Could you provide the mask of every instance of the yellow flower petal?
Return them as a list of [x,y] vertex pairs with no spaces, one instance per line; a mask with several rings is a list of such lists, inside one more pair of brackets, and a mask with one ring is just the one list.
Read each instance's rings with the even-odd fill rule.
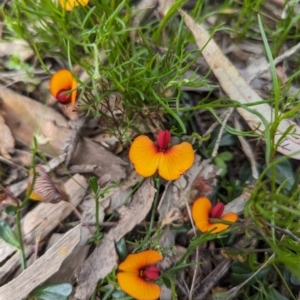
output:
[[[219,223],[213,223],[215,224],[210,224],[208,230],[206,231],[209,231],[215,228],[211,233],[215,234],[220,232],[226,230],[230,225]],[[227,221],[232,222],[236,222],[238,218],[237,214],[230,212],[221,217],[221,219]]]
[[126,258],[119,266],[119,270],[129,272],[138,272],[142,269],[146,267],[157,263],[162,260],[162,256],[161,255],[158,251],[152,250],[145,250],[147,251],[138,252],[140,253],[129,254]]
[[137,273],[123,272],[119,272],[117,275],[117,279],[120,287],[123,291],[131,296],[135,299],[140,300],[154,300],[159,298],[161,292],[160,289],[159,285],[156,284],[152,282],[144,280]]
[[50,91],[52,95],[52,96],[56,98],[57,94],[62,90],[70,90],[72,89],[73,77],[72,73],[68,70],[64,69],[62,69],[53,74],[50,80]]
[[75,7],[80,5],[81,6],[86,6],[89,2],[89,0],[59,0],[59,2],[60,6],[64,8],[65,10],[70,11]]
[[158,168],[159,174],[161,177],[167,180],[176,180],[192,166],[194,162],[195,155],[191,144],[187,142],[183,142],[183,143],[173,146],[163,153],[163,155],[159,162]]
[[[43,201],[41,197],[35,192],[33,190],[29,197],[31,200],[38,201]],[[29,188],[28,186],[27,191],[28,193]]]
[[193,203],[192,210],[192,217],[194,221],[196,227],[202,232],[207,232],[210,227],[209,219],[209,215],[212,207],[212,205],[210,201],[207,197],[200,197]]
[[133,142],[130,148],[129,152],[129,156],[130,160],[134,165],[136,172],[140,175],[144,177],[148,177],[153,175],[156,171],[161,157],[162,157],[163,153],[158,152],[157,148],[153,141],[151,141],[146,135],[141,135],[136,138]]

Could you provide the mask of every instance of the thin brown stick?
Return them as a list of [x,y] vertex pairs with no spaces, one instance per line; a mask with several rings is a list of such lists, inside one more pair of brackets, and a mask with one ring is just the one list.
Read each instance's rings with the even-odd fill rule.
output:
[[276,229],[281,232],[285,235],[287,235],[291,237],[293,239],[299,243],[300,243],[300,238],[293,234],[290,230],[286,229],[280,227],[270,223],[266,223],[267,225]]
[[223,134],[224,130],[229,118],[231,115],[234,109],[235,108],[232,108],[228,109],[225,116],[221,127],[218,136],[216,143],[211,156],[211,159],[214,159],[216,156],[218,152],[219,145]]

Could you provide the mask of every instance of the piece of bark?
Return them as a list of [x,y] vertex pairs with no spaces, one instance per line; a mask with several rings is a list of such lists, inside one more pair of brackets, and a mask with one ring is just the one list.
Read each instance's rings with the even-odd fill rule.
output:
[[68,169],[68,170],[64,167],[62,167],[56,170],[56,173],[61,176],[66,175],[78,173],[82,174],[83,173],[94,173],[94,171],[97,167],[97,165],[93,164],[95,165],[71,165]]
[[[46,203],[41,203],[28,213],[25,216],[22,221],[22,231],[25,244],[25,252],[29,246],[32,251],[34,251],[30,244],[35,244],[35,239],[38,234],[42,239],[48,235],[54,228],[58,226],[60,222],[73,212],[72,206],[66,202],[61,202],[56,204]],[[77,174],[65,183],[65,191],[70,197],[70,201],[73,205],[77,206],[82,200],[86,191],[88,184],[86,180],[83,176]],[[19,261],[10,262],[10,259],[5,264],[0,267],[0,274],[8,278],[14,270],[19,265]],[[11,246],[2,247],[3,242],[0,239],[0,261],[2,261],[13,254],[17,250]],[[11,268],[5,268],[7,263],[11,264]],[[0,282],[4,281],[0,275]],[[5,275],[3,270],[8,271]]]
[[32,154],[31,152],[19,149],[15,149],[15,150],[14,154],[12,158],[12,162],[13,162],[18,165],[28,168],[32,165]]
[[[4,240],[0,239],[0,264],[3,265],[4,261],[13,254],[16,250],[16,248],[11,245],[6,243]],[[2,272],[0,266],[0,278]]]
[[[4,284],[20,266],[20,251],[17,251],[16,253],[16,248],[11,248],[12,252],[10,253],[14,253],[4,265],[0,267],[0,286]],[[27,258],[32,254],[34,250],[34,246],[32,245],[30,245],[25,248],[25,257]],[[1,296],[1,292],[0,295],[0,299],[2,299]]]
[[118,257],[115,248],[115,242],[119,241],[123,236],[129,232],[138,224],[144,220],[151,208],[156,190],[153,186],[151,179],[147,179],[142,185],[134,196],[132,201],[128,208],[124,206],[121,207],[117,210],[120,215],[120,220],[117,226],[113,228],[106,234],[104,236],[100,244],[88,258],[85,262],[76,272],[78,284],[73,299],[86,300],[90,297],[96,287],[98,281],[103,278],[109,273],[111,272],[112,268],[117,266]]
[[51,248],[41,257],[37,260],[29,267],[20,274],[19,276],[0,288],[0,300],[21,300],[27,298],[30,292],[34,290],[38,286],[42,284],[47,279],[54,274],[59,270],[62,264],[69,255],[71,255],[75,247],[80,243],[81,239],[81,233],[82,227],[83,226],[79,225],[67,232],[63,238]]
[[[61,221],[65,219],[68,215],[74,211],[72,206],[67,202],[62,201],[56,204],[48,203],[40,203],[37,207],[26,214],[22,221],[23,239],[28,243],[34,243],[36,235],[39,235],[41,239],[47,236],[53,229],[59,225]],[[85,195],[88,184],[86,180],[83,176],[77,174],[65,183],[65,190],[69,197],[71,203],[75,206],[79,205]]]
[[216,283],[227,273],[231,264],[231,261],[227,259],[224,259],[207,277],[203,279],[200,285],[199,291],[195,296],[194,300],[199,300],[206,299],[206,298],[208,294]]
[[92,141],[88,138],[83,138],[78,144],[74,155],[70,163],[76,165],[82,164],[83,165],[92,165],[97,163],[97,168],[95,168],[94,173],[99,177],[105,174],[110,174],[113,181],[115,182],[126,177],[126,171],[125,167],[129,164],[119,157],[108,151],[98,144]]
[[[81,239],[79,243],[75,247],[71,254],[67,257],[61,266],[58,272],[51,276],[45,283],[50,284],[56,284],[64,282],[73,283],[75,282],[74,270],[81,265],[84,261],[87,255],[91,245],[86,245],[90,237],[91,239],[91,233],[86,227],[82,227],[81,232]],[[63,234],[57,234],[58,240],[62,238]]]

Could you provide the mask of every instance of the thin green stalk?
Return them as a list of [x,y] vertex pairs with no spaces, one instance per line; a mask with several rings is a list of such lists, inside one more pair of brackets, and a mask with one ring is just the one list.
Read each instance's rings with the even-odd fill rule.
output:
[[[276,71],[273,57],[271,51],[263,26],[260,16],[258,14],[258,21],[261,34],[266,52],[270,64],[270,68],[272,76],[272,82],[274,93],[274,115],[273,124],[270,124],[271,140],[271,155],[268,159],[268,164],[275,159],[276,153],[276,132],[280,121],[279,112],[280,88]],[[274,163],[271,169],[272,173],[271,190],[274,194],[276,190],[276,166]],[[276,208],[277,202],[274,198],[273,203],[272,214],[273,216],[271,224],[275,226]],[[274,243],[276,240],[276,236],[274,228],[271,228],[272,236]]]
[[160,185],[161,182],[159,177],[157,178],[155,178],[155,186],[157,190],[157,191],[154,198],[153,204],[150,221],[149,228],[148,227],[147,233],[144,240],[144,243],[147,243],[150,238],[154,223],[156,210],[157,205],[158,201]]
[[36,170],[36,161],[37,147],[37,143],[35,135],[33,138],[33,147],[31,151],[32,153],[32,168],[33,176],[31,184],[29,188],[26,193],[25,198],[22,202],[21,207],[20,205],[20,210],[22,210],[29,200],[31,194],[34,189],[35,182],[37,177]]
[[31,194],[33,190],[37,175],[35,171],[36,163],[37,142],[35,136],[33,140],[32,157],[33,178],[31,184],[26,194],[25,198],[22,203],[18,208],[16,214],[16,220],[17,232],[21,257],[21,265],[23,270],[26,269],[26,257],[25,255],[23,242],[22,235],[21,218],[21,214],[22,210],[29,200]]
[[19,242],[19,246],[21,259],[21,265],[23,270],[27,269],[26,268],[26,259],[23,242],[22,236],[21,219],[21,208],[20,206],[17,210],[16,217],[17,233]]
[[99,239],[100,235],[100,229],[99,212],[99,196],[98,198],[96,194],[95,196],[95,211],[96,227],[96,236],[97,240]]

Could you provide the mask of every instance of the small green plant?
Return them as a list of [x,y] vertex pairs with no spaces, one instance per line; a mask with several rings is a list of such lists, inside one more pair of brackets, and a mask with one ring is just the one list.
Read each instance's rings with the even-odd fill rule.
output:
[[96,227],[96,231],[94,235],[91,239],[91,241],[95,242],[97,245],[100,241],[102,236],[101,227],[99,219],[99,205],[101,205],[101,199],[104,198],[107,193],[109,193],[110,189],[116,187],[120,184],[118,183],[107,185],[110,181],[110,176],[106,174],[101,177],[98,182],[97,177],[91,177],[89,180],[89,184],[91,188],[92,192],[92,195],[95,200],[95,213]]

